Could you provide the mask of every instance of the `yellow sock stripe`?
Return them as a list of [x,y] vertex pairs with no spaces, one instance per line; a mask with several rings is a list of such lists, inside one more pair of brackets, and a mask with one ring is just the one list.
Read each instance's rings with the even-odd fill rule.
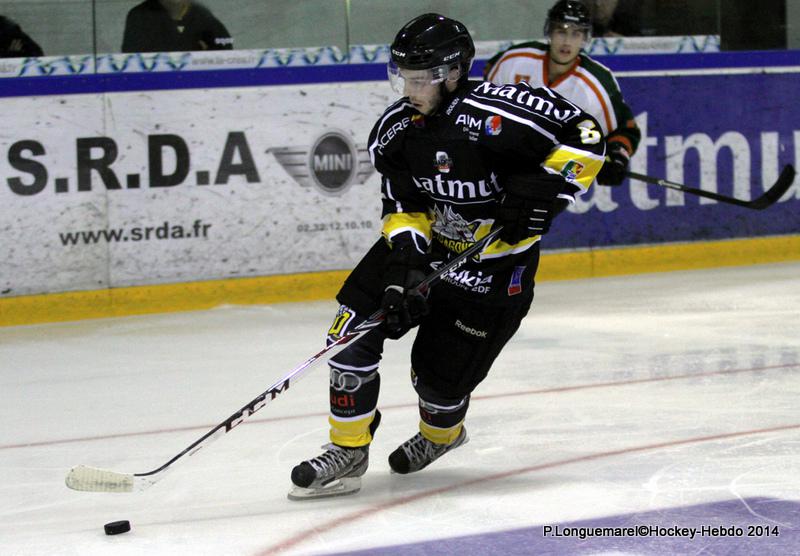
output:
[[420,420],[419,425],[419,429],[423,437],[437,444],[449,444],[455,441],[458,437],[463,427],[463,420],[453,427],[447,428],[442,428],[434,427]]
[[[333,299],[349,271],[322,272],[120,288],[0,298],[0,326],[9,326],[180,311],[201,310],[227,304],[258,304]],[[543,253],[536,281],[577,279],[593,277],[793,261],[800,261],[800,235],[631,247]]]
[[329,435],[331,442],[341,446],[350,447],[358,447],[367,445],[373,440],[369,428],[374,419],[374,413],[362,419],[351,421],[340,421],[329,415],[328,421],[331,427]]

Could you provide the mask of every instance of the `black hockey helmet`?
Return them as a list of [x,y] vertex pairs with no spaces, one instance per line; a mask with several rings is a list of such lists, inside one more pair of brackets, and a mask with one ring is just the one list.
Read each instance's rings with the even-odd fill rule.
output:
[[460,78],[466,79],[475,53],[474,43],[466,27],[460,22],[435,13],[429,13],[417,17],[406,24],[400,29],[390,47],[391,66],[411,70],[444,69],[445,73],[457,65],[461,70]]
[[578,0],[559,0],[548,12],[544,28],[545,35],[549,36],[552,30],[558,26],[573,25],[579,28],[585,32],[587,41],[591,37],[592,21],[590,12],[587,6],[582,2]]

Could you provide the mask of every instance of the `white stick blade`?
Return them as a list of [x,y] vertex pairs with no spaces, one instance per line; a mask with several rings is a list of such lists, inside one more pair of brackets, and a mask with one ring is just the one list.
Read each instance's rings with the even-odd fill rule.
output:
[[82,465],[79,465],[72,468],[66,476],[66,486],[73,490],[97,492],[114,492],[119,493],[132,492],[134,489],[134,475],[95,468]]

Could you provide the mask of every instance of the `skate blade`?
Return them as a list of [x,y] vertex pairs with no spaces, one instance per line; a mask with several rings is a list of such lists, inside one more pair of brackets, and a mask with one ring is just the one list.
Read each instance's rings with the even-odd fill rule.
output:
[[326,498],[348,495],[357,493],[361,487],[361,477],[354,477],[352,478],[343,478],[328,484],[320,488],[305,488],[294,485],[287,496],[289,500],[298,501]]

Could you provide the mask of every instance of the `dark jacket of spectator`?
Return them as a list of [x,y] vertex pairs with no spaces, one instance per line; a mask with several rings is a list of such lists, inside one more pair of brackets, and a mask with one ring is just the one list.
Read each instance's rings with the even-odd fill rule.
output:
[[586,3],[592,8],[593,16],[593,36],[597,37],[630,36],[641,36],[642,8],[643,4],[641,0],[592,0]]
[[40,46],[23,31],[17,23],[1,15],[0,16],[0,58],[31,57],[43,56],[44,54]]
[[224,25],[204,6],[196,2],[187,2],[185,10],[179,19],[173,19],[169,12],[159,0],[146,0],[130,10],[127,16],[122,47],[122,52],[162,52],[233,49],[233,39]]

